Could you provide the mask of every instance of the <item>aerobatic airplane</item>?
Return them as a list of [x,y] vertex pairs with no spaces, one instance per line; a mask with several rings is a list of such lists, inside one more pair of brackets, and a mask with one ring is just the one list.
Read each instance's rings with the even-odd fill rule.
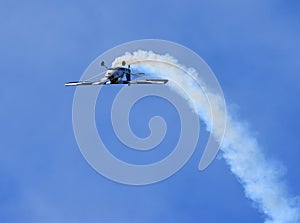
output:
[[[106,71],[105,76],[98,81],[83,81],[69,82],[64,85],[67,86],[75,86],[96,85],[100,85],[121,84],[129,84],[127,85],[134,84],[164,84],[168,82],[168,80],[166,79],[148,79],[140,80],[140,79],[131,81],[131,76],[134,75],[140,75],[145,73],[131,73],[130,65],[127,66],[129,67],[125,67],[126,63],[124,60],[122,63],[122,67],[118,67],[108,68],[105,64],[103,60],[100,65],[105,67]],[[126,80],[124,80],[124,76],[126,76]]]

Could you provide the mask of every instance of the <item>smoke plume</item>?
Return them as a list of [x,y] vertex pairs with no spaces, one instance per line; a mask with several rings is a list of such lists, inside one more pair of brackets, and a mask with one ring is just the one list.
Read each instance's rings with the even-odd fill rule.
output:
[[[300,209],[295,198],[290,196],[287,191],[283,178],[283,174],[282,167],[274,162],[267,159],[263,153],[261,148],[254,136],[253,137],[244,124],[234,118],[229,114],[225,114],[227,119],[226,131],[221,148],[222,154],[233,173],[244,187],[245,195],[254,202],[259,209],[266,215],[266,219],[265,223],[300,223]],[[201,78],[194,69],[185,67],[179,63],[176,59],[169,55],[159,55],[149,51],[143,51],[139,50],[131,54],[127,53],[123,56],[115,59],[113,65],[120,65],[123,60],[146,73],[171,80],[167,85],[179,94],[185,89],[185,93],[189,96],[187,99],[191,107],[207,125],[207,129],[220,138],[222,132],[217,125],[212,126],[211,121],[210,106],[213,106],[218,112],[220,97],[209,89],[202,90],[194,82],[192,78],[187,78],[186,71],[191,75],[201,81]],[[207,102],[205,94],[209,94],[211,99],[210,105]],[[217,119],[225,116],[217,113],[213,117]],[[206,87],[205,83],[201,83],[202,87]]]

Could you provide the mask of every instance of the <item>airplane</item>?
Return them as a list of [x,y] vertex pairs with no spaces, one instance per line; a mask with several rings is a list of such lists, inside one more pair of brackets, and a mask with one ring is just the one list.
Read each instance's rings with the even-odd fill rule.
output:
[[[131,81],[131,76],[134,75],[140,75],[145,74],[140,72],[138,73],[132,73],[129,64],[128,67],[125,67],[126,63],[124,60],[122,63],[122,67],[118,67],[108,68],[105,64],[103,60],[100,64],[100,65],[106,68],[105,76],[98,81],[81,81],[69,82],[64,85],[67,86],[76,86],[97,85],[101,85],[122,84],[129,84],[127,85],[136,84],[165,84],[169,81],[166,79],[148,79],[140,80],[140,79]],[[126,76],[126,80],[124,80],[124,76]]]

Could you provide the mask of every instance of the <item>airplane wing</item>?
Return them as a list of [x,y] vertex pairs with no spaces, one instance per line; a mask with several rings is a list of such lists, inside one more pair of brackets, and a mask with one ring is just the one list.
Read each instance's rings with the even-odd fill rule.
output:
[[66,86],[77,86],[92,85],[96,85],[107,84],[105,83],[109,80],[107,78],[103,78],[99,81],[94,81],[96,82],[88,81],[83,81],[69,82],[64,85]]
[[99,85],[104,84],[107,82],[96,81],[98,82],[83,81],[79,81],[75,82],[69,82],[64,85],[67,86],[77,86],[92,85]]
[[146,79],[144,80],[139,80],[131,81],[130,84],[165,84],[169,81],[166,79]]
[[[104,80],[102,80],[94,82],[87,81],[83,81],[69,82],[64,85],[66,86],[79,86],[96,85],[102,85],[111,84],[108,81],[108,79]],[[165,84],[169,81],[166,79],[147,79],[143,80],[137,80],[128,82],[118,83],[119,84]]]

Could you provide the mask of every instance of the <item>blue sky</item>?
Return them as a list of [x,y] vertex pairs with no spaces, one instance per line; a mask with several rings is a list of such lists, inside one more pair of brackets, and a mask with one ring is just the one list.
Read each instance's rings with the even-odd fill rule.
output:
[[[300,34],[299,19],[300,4],[295,1],[212,1],[174,1],[170,3],[159,1],[142,2],[138,1],[48,1],[0,1],[0,22],[1,26],[0,45],[1,58],[0,71],[3,82],[0,89],[1,152],[0,171],[0,222],[7,222],[232,222],[264,222],[264,217],[244,195],[242,187],[222,159],[215,160],[209,168],[202,172],[196,170],[202,153],[201,146],[205,138],[199,140],[199,147],[184,168],[170,178],[157,184],[140,187],[122,185],[108,180],[93,170],[81,155],[76,143],[72,127],[72,104],[74,89],[64,87],[65,82],[79,79],[89,63],[106,50],[124,42],[146,38],[159,38],[174,41],[189,47],[201,56],[212,68],[222,87],[230,109],[241,120],[246,121],[268,158],[280,161],[286,168],[285,180],[291,195],[300,195],[299,168],[300,147],[299,134],[300,88],[299,69]],[[151,117],[153,111],[144,111],[145,104],[140,103],[134,112]],[[103,103],[109,105],[111,99],[105,96]],[[116,141],[113,136],[107,139],[108,144]],[[176,114],[171,114],[169,123],[176,119]],[[104,92],[108,97],[110,92]]]

